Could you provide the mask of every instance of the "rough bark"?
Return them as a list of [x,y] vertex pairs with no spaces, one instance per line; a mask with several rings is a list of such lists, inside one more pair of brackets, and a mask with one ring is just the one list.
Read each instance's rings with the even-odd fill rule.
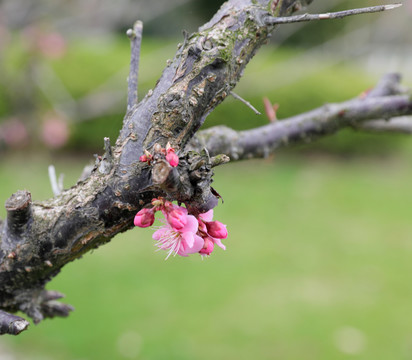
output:
[[[32,202],[29,191],[16,192],[6,203],[7,220],[0,223],[0,309],[0,323],[1,333],[17,334],[28,326],[23,319],[7,313],[21,310],[37,322],[47,317],[68,315],[72,307],[56,301],[62,294],[44,289],[47,282],[56,275],[65,264],[109,241],[118,233],[132,228],[135,213],[157,196],[185,203],[191,213],[203,212],[215,206],[218,199],[210,186],[213,167],[227,161],[225,154],[237,159],[264,154],[275,149],[285,136],[290,141],[300,141],[304,136],[324,135],[359,121],[412,113],[408,96],[377,97],[330,106],[326,116],[322,109],[288,121],[289,126],[279,126],[283,122],[242,133],[226,130],[215,133],[211,130],[203,132],[187,148],[186,146],[201,126],[210,112],[223,101],[239,80],[246,65],[275,28],[266,21],[268,17],[287,16],[313,0],[281,0],[277,1],[259,0],[231,0],[224,4],[215,16],[197,32],[185,38],[155,86],[140,103],[135,104],[128,109],[119,137],[112,148],[105,139],[105,154],[98,158],[90,175],[52,199]],[[166,145],[169,141],[180,157],[179,167],[173,169],[156,148]],[[138,161],[145,149],[155,155],[150,165]],[[276,134],[281,129],[285,132],[282,137]]]

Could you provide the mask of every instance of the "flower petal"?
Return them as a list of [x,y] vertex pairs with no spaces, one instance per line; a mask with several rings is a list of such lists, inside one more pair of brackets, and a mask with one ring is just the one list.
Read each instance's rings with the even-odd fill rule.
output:
[[214,238],[212,238],[214,243],[216,244],[224,250],[226,250],[225,244],[224,246],[220,239]]
[[203,247],[204,246],[204,242],[203,238],[197,235],[194,235],[194,243],[192,249],[190,250],[194,252],[193,253],[199,252]]
[[183,243],[187,244],[188,247],[191,248],[193,247],[194,241],[194,234],[191,232],[186,232],[181,234],[182,242]]
[[179,248],[177,252],[178,255],[186,257],[191,253],[190,250],[190,248],[183,242],[181,242]]
[[166,226],[164,226],[162,227],[153,233],[152,238],[155,240],[160,240],[163,235],[168,231],[169,231],[169,228]]
[[[187,254],[191,254],[199,252],[203,247],[204,245],[204,241],[200,236],[196,235],[194,235],[193,238],[193,243],[191,247],[183,245],[183,247],[181,247],[182,251],[178,253],[181,254],[181,252],[187,255]],[[182,244],[186,242],[182,241]]]
[[184,233],[189,232],[194,234],[197,232],[198,228],[198,220],[192,215],[187,215],[187,221],[185,225],[179,232]]
[[204,221],[212,221],[213,219],[213,209],[210,210],[205,213],[199,214],[199,217]]

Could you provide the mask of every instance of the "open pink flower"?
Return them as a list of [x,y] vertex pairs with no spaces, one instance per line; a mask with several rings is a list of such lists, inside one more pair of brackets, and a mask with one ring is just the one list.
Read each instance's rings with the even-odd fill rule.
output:
[[[164,214],[165,220],[161,220],[164,224],[153,234],[153,238],[157,241],[156,245],[159,249],[168,250],[167,260],[173,253],[174,255],[187,256],[193,253],[198,253],[203,256],[209,256],[213,251],[216,244],[223,249],[227,248],[222,244],[221,239],[225,239],[228,235],[225,225],[218,221],[213,221],[213,209],[207,212],[196,216],[188,214],[188,210],[185,207],[174,204],[170,201],[160,197],[152,199],[151,208],[142,208],[136,215],[134,221],[135,225],[141,227],[148,227],[154,224],[155,212],[160,211]],[[169,146],[168,152],[172,153],[172,149]]]
[[179,230],[171,226],[172,225],[168,222],[153,234],[153,239],[157,240],[156,245],[161,249],[168,251],[167,260],[171,254],[183,256],[190,254],[199,252],[204,247],[204,240],[196,234],[198,230],[198,220],[192,215],[186,215],[186,224]]

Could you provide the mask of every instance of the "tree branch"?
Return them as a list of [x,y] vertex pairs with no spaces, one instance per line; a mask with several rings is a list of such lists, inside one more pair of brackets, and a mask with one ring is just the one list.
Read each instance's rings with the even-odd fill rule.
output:
[[368,121],[355,127],[356,129],[368,132],[379,133],[391,133],[408,134],[412,134],[412,119],[409,115],[404,117],[393,118],[389,120],[376,120]]
[[[244,131],[235,131],[226,127],[218,126],[199,132],[188,148],[195,150],[205,146],[212,155],[222,153],[234,160],[248,159],[259,157],[265,157],[280,147],[288,146],[292,144],[312,141],[324,136],[333,134],[343,128],[350,127],[369,130],[378,127],[376,122],[369,123],[367,120],[388,119],[386,128],[399,129],[399,120],[390,121],[390,119],[405,115],[412,115],[412,101],[410,95],[397,95],[400,88],[399,84],[400,76],[396,74],[390,74],[383,77],[378,86],[365,97],[357,98],[338,104],[327,104],[315,110],[257,128]],[[383,125],[379,122],[379,127],[383,130]]]
[[244,104],[248,107],[257,115],[261,115],[261,114],[252,104],[241,97],[237,94],[232,91],[229,93],[237,100],[238,100]]
[[1,310],[0,311],[0,335],[7,334],[13,335],[17,335],[23,331],[26,330],[29,325],[29,322],[28,322],[24,319],[18,316],[10,314]]
[[131,55],[130,68],[128,80],[128,90],[127,111],[131,110],[134,105],[137,104],[138,98],[138,78],[139,64],[141,43],[142,37],[143,27],[143,23],[140,21],[136,21],[134,24],[133,29],[128,29],[127,34],[130,40],[131,44]]
[[[0,309],[0,327],[3,333],[17,333],[27,327],[25,322],[5,312],[23,311],[37,323],[46,317],[67,316],[73,307],[55,301],[63,294],[44,290],[46,283],[60,272],[62,267],[87,252],[108,242],[117,234],[133,227],[133,219],[137,211],[157,197],[184,203],[191,214],[203,213],[217,205],[218,195],[211,187],[213,167],[228,161],[226,154],[236,160],[265,154],[286,143],[302,141],[335,132],[342,127],[349,126],[374,118],[387,118],[411,113],[411,102],[407,95],[394,95],[356,99],[340,104],[335,104],[264,127],[241,132],[221,128],[221,132],[211,129],[200,133],[190,152],[186,146],[204,122],[208,114],[225,99],[239,80],[247,64],[275,28],[275,24],[261,21],[270,17],[288,17],[302,6],[310,4],[313,0],[228,0],[211,20],[179,46],[174,59],[169,62],[155,87],[137,104],[137,76],[141,27],[137,21],[133,35],[128,97],[128,108],[119,137],[112,148],[109,138],[104,139],[104,156],[97,156],[95,164],[89,175],[79,180],[77,184],[51,199],[39,202],[32,201],[29,191],[19,191],[6,201],[7,221],[0,223]],[[170,142],[179,157],[178,167],[171,167],[160,150]],[[138,161],[140,156],[149,150],[154,157],[150,163]]]
[[269,17],[265,20],[268,25],[275,25],[309,21],[331,19],[336,19],[356,15],[368,13],[372,13],[395,9],[403,5],[399,3],[400,4],[394,4],[377,6],[361,8],[329,13],[317,14],[306,14],[294,16],[282,17]]
[[60,174],[59,179],[60,180],[57,180],[55,168],[53,165],[49,165],[48,170],[49,178],[52,189],[53,194],[56,196],[60,194],[62,192],[63,188],[63,174]]

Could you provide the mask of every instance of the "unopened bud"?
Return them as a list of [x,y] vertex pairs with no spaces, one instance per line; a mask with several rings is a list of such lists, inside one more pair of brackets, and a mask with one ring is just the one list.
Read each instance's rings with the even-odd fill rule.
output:
[[172,167],[176,167],[179,163],[179,157],[173,152],[175,151],[169,151],[167,155],[166,154],[166,159]]
[[202,249],[198,252],[202,255],[209,255],[213,252],[214,246],[213,240],[208,237],[207,236],[204,240],[204,245]]
[[187,210],[181,207],[175,207],[174,209],[167,213],[167,220],[171,227],[175,229],[176,230],[180,230],[184,228],[184,227],[187,223]]
[[140,227],[144,228],[153,225],[155,218],[153,209],[143,208],[136,215],[134,219],[134,225]]
[[206,222],[206,225],[208,234],[214,238],[220,239],[224,239],[227,238],[228,234],[227,230],[225,225],[218,221],[213,221],[209,222]]

